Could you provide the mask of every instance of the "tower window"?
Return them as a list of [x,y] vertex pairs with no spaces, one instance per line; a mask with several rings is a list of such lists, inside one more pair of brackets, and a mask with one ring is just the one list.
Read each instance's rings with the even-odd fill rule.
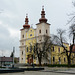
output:
[[47,29],[46,32],[47,34]]
[[21,44],[24,45],[24,43]]
[[39,33],[41,33],[41,30],[39,30]]
[[23,52],[22,50],[22,54],[23,56]]
[[23,58],[22,59],[23,61]]
[[22,38],[24,38],[24,35],[22,35]]

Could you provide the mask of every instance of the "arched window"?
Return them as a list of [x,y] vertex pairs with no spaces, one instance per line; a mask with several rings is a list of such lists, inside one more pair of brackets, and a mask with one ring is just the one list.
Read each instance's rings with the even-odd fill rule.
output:
[[35,45],[34,47],[34,54],[35,52]]
[[53,51],[54,53],[55,49],[53,46]]
[[32,46],[30,46],[30,52],[32,52]]
[[32,34],[29,35],[32,36]]
[[39,33],[41,33],[41,30],[39,30]]
[[64,57],[64,62],[66,62],[66,59]]
[[60,48],[58,48],[58,52],[60,53]]
[[22,59],[23,61],[23,58]]
[[46,28],[46,32],[47,34],[47,30]]
[[55,62],[55,57],[53,57],[53,65]]
[[28,46],[27,48],[27,53],[28,51]]
[[22,38],[24,38],[24,35],[22,35]]
[[22,50],[22,54],[23,56],[23,52]]
[[61,64],[61,58],[59,56],[59,64]]

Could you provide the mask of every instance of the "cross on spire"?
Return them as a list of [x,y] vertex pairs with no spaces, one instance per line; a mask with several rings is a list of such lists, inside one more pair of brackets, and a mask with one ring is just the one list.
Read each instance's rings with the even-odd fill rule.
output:
[[26,15],[26,18],[28,18],[28,12]]
[[42,9],[44,12],[44,6],[43,4]]

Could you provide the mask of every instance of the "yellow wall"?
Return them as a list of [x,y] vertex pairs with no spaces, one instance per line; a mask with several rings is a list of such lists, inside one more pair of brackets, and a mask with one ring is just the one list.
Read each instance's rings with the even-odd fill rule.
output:
[[[26,32],[26,37],[27,39],[25,43],[26,47],[25,50],[26,56],[25,60],[26,58],[26,64],[27,62],[27,55],[31,54],[32,56],[33,54],[33,50],[31,53],[30,50],[30,44],[33,46],[34,43],[36,43],[36,38],[34,38],[35,36],[35,30],[32,28],[31,27],[27,33]],[[36,60],[34,60],[34,63],[36,63]],[[28,53],[27,50],[27,46],[28,48]]]
[[[50,63],[54,64],[67,64],[67,59],[65,53],[62,54],[62,52],[65,50],[61,47],[56,45],[54,47],[54,52],[52,49],[51,56],[51,60],[52,62]],[[55,57],[55,62],[53,63],[53,57]],[[60,61],[62,62],[59,63],[59,58],[60,56]],[[68,44],[67,47],[69,46]],[[60,51],[59,49],[60,47]],[[65,62],[64,60],[65,58]]]
[[[56,45],[54,45],[54,50],[55,51],[51,50],[51,64],[63,64],[67,64],[67,58],[65,52],[64,54],[60,54],[65,50],[60,46]],[[25,34],[25,39],[26,37],[25,44],[25,55],[26,53],[25,58],[25,63],[27,63],[27,55],[31,54],[32,55],[33,55],[33,51],[31,52],[29,51],[30,47],[29,49],[31,43],[31,45],[35,45],[33,44],[36,43],[35,33],[35,29],[31,28],[24,34],[24,31],[23,32],[24,36]],[[69,51],[69,45],[64,43],[64,44]],[[55,57],[55,62],[53,63],[53,57]],[[58,59],[59,61],[59,56],[61,60],[61,63],[59,63]],[[34,63],[36,64],[36,59],[34,59]],[[27,53],[27,46],[29,48]],[[21,47],[21,50],[24,50],[24,48],[22,49]],[[59,53],[59,49],[60,47],[60,51]],[[73,56],[74,56],[73,52],[72,55]],[[64,63],[64,59],[65,57],[65,61]],[[22,54],[21,57],[23,58]],[[23,61],[20,62],[23,63]],[[21,43],[22,43],[22,42],[21,41]],[[71,62],[72,64],[72,61]]]

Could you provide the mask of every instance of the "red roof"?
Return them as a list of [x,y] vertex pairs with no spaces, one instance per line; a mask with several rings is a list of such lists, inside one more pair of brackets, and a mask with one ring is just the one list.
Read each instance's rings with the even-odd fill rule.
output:
[[0,57],[0,62],[7,61],[8,62],[12,62],[13,60],[13,58],[11,57]]
[[73,52],[75,52],[75,44],[72,49]]
[[30,28],[30,25],[25,25],[27,24],[23,25],[24,28]]

